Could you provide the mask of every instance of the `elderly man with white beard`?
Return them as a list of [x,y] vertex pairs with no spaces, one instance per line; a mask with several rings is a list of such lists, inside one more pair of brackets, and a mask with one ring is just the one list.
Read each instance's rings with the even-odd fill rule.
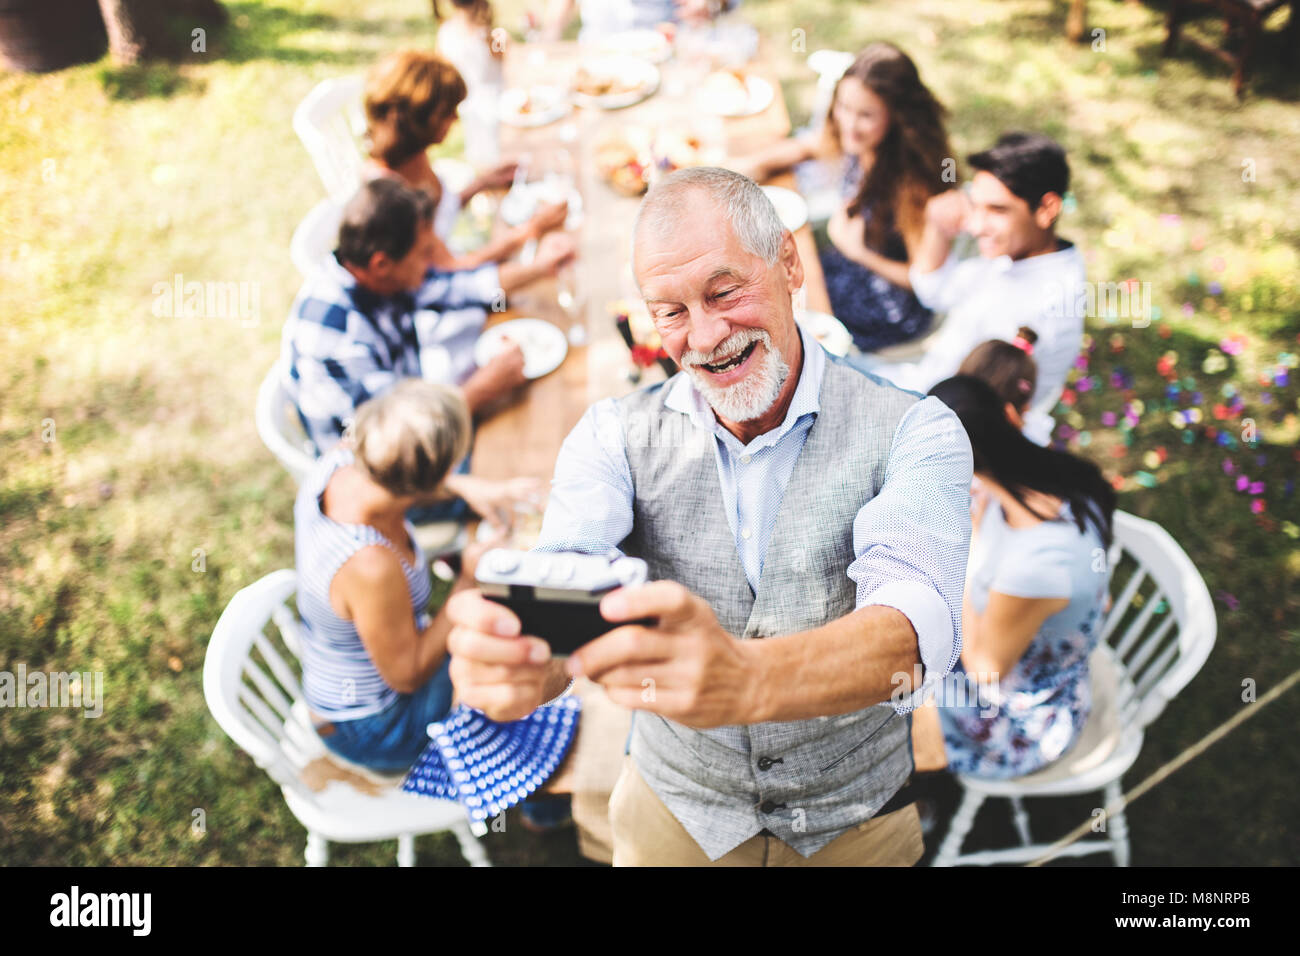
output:
[[905,787],[912,770],[910,712],[960,657],[964,574],[970,535],[971,448],[958,420],[943,404],[857,371],[830,357],[795,321],[792,300],[804,277],[795,243],[762,190],[744,176],[716,168],[692,168],[667,176],[644,198],[633,234],[633,271],[665,348],[683,370],[669,380],[592,406],[563,444],[538,549],[630,554],[648,562],[652,583],[613,591],[599,607],[612,629],[561,662],[506,609],[471,590],[458,594],[449,605],[451,676],[461,700],[497,720],[519,719],[564,690],[566,678],[582,674],[603,686],[613,702],[636,711],[623,770],[609,803],[616,865],[913,865],[924,851],[918,815]]

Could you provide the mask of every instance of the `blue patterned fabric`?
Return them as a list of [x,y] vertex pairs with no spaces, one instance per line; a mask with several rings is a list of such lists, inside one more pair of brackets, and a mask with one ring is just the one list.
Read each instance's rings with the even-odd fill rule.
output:
[[1067,502],[1063,507],[1061,519],[1015,530],[1007,526],[1000,506],[990,502],[972,546],[968,576],[968,596],[975,611],[983,614],[991,591],[1027,598],[1069,598],[1069,605],[1046,620],[1010,673],[979,690],[986,702],[983,707],[938,706],[949,767],[955,773],[996,778],[1016,777],[1035,772],[1065,754],[1078,738],[1090,712],[1089,657],[1100,637],[1109,578],[1102,540],[1090,521],[1085,534],[1080,534]]
[[460,705],[445,720],[428,725],[429,743],[403,782],[402,790],[440,799],[457,801],[464,807],[471,821],[480,823],[507,810],[536,791],[559,767],[576,733],[581,704],[577,697],[564,697],[542,706],[521,720],[497,724],[478,711]]
[[[819,245],[818,253],[833,314],[848,328],[858,349],[866,353],[912,340],[929,332],[934,315],[921,304],[910,290],[896,285],[862,265],[845,257],[831,242]],[[905,251],[900,261],[906,261]]]
[[[282,334],[282,363],[286,371],[282,387],[297,407],[302,424],[320,453],[335,446],[358,405],[392,387],[400,378],[422,376],[421,351],[441,326],[458,330],[481,324],[485,311],[500,296],[498,271],[494,263],[469,271],[445,272],[429,271],[418,291],[382,297],[362,286],[332,255],[302,286]],[[456,380],[465,369],[448,359],[446,369],[437,370],[441,380]],[[452,342],[463,345],[463,334]]]

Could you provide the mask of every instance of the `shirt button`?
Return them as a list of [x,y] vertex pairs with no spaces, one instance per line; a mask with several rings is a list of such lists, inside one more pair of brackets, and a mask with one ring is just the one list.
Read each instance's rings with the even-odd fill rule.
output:
[[748,464],[751,462],[752,456],[748,454],[744,454],[740,460],[742,464]]
[[752,533],[749,528],[744,528],[741,532],[742,538],[746,540],[750,539]]
[[759,808],[762,813],[766,814],[770,814],[774,812],[778,809],[784,809],[787,804],[781,803],[775,803],[771,800],[767,800],[762,803]]
[[757,764],[760,771],[767,771],[774,765],[774,761],[770,757],[764,756],[758,759]]

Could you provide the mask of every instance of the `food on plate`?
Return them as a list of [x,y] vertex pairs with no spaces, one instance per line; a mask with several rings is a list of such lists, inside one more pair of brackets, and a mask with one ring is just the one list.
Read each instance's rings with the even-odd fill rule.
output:
[[599,97],[629,93],[640,89],[643,85],[643,77],[627,73],[622,74],[592,66],[580,66],[574,77],[573,86],[575,91],[586,96]]
[[747,110],[750,96],[745,72],[735,69],[721,69],[708,74],[701,87],[701,95],[711,106],[713,110],[726,114],[740,114]]
[[655,162],[658,169],[665,174],[683,168],[702,164],[701,152],[703,148],[701,139],[698,135],[671,130],[661,130],[655,141],[654,152]]
[[617,191],[628,196],[640,196],[648,187],[652,160],[646,132],[636,128],[628,128],[608,135],[594,143],[594,158],[597,171]]

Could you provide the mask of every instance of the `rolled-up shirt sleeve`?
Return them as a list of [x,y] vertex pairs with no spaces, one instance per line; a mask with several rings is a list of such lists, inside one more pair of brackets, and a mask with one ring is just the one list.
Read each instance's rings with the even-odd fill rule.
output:
[[504,307],[505,295],[501,287],[498,266],[494,263],[489,263],[474,269],[442,272],[432,269],[426,273],[423,283],[414,296],[415,308],[439,311],[471,307],[490,308],[499,303]]
[[928,397],[915,404],[901,419],[893,439],[881,492],[859,510],[854,523],[854,560],[847,572],[857,586],[857,607],[880,605],[896,608],[907,617],[917,634],[918,653],[923,667],[923,683],[909,695],[895,693],[890,702],[899,714],[910,712],[955,666],[961,653],[961,618],[964,584],[971,532],[970,497],[973,452],[958,417],[936,398]]
[[601,554],[616,550],[633,528],[633,487],[622,425],[612,399],[606,399],[592,406],[566,438],[558,455],[550,494],[536,551],[567,551]]

